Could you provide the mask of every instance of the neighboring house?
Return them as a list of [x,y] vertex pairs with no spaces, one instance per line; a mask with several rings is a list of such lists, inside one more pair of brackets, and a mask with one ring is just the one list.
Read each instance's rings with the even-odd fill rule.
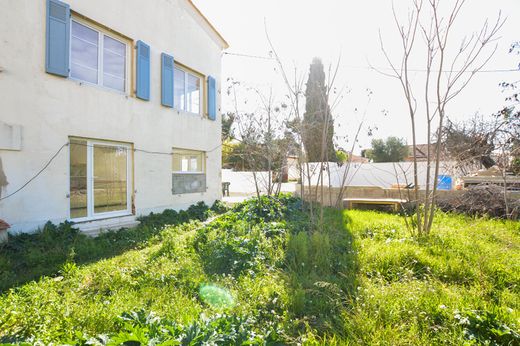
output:
[[[416,155],[417,161],[427,161],[428,149],[428,144],[418,144],[415,146],[416,150]],[[412,162],[414,160],[413,149],[413,145],[407,145],[408,149],[407,150],[408,154],[404,159],[404,161],[408,162]],[[431,160],[435,162],[436,143],[431,143],[430,146]]]
[[367,163],[371,161],[368,158],[361,156],[356,155],[352,153],[349,153],[349,159],[351,163]]
[[222,51],[228,45],[190,0],[65,0],[6,0],[0,15],[0,199],[0,217],[9,223],[13,232],[31,232],[49,220],[53,222],[75,221],[83,231],[134,225],[137,216],[170,208],[179,209],[200,201],[211,203],[221,198],[221,147],[220,84]]

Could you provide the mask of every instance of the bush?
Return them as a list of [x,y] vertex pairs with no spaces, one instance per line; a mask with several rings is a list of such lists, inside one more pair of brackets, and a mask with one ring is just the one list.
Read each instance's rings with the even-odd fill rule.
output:
[[141,216],[137,219],[144,225],[155,228],[161,228],[167,225],[175,225],[186,222],[190,220],[195,219],[202,221],[206,220],[211,214],[211,210],[205,203],[201,201],[194,205],[191,205],[186,211],[182,210],[178,212],[172,209],[167,209],[160,213],[153,213],[153,212],[146,216]]
[[282,194],[278,196],[262,196],[259,198],[253,198],[236,206],[233,211],[238,213],[239,217],[247,221],[256,223],[263,222],[267,223],[274,221],[281,220],[289,211],[293,211],[301,202],[296,198],[290,195]]
[[137,312],[124,313],[120,318],[121,331],[107,336],[93,337],[80,336],[80,343],[91,344],[132,345],[179,345],[261,345],[278,343],[282,341],[276,326],[272,325],[259,326],[254,317],[222,314],[207,318],[203,316],[199,319],[189,324],[179,324],[166,319],[162,319],[151,313],[147,314],[143,309]]
[[45,276],[56,275],[66,262],[87,263],[104,258],[112,257],[130,249],[142,248],[153,237],[159,234],[165,225],[177,225],[193,220],[205,220],[215,213],[223,212],[227,209],[216,202],[211,210],[203,201],[191,206],[185,211],[166,210],[161,213],[153,213],[138,218],[141,223],[137,228],[105,232],[94,238],[89,237],[82,233],[70,221],[55,225],[49,222],[38,232],[31,234],[23,233],[9,238],[9,242],[0,246],[0,292],[16,285]]
[[[238,277],[243,271],[259,272],[261,268],[279,266],[283,258],[283,249],[286,239],[287,225],[283,220],[286,215],[288,198],[263,198],[259,200],[253,199],[238,205],[231,214],[223,217],[211,224],[198,230],[193,245],[203,261],[206,270],[213,274],[230,274]],[[266,215],[265,219],[259,217],[258,214]]]
[[497,315],[497,314],[486,311],[469,310],[462,313],[455,312],[454,319],[463,327],[464,334],[467,340],[476,341],[483,344],[490,345],[520,345],[520,333],[516,331],[501,321]]

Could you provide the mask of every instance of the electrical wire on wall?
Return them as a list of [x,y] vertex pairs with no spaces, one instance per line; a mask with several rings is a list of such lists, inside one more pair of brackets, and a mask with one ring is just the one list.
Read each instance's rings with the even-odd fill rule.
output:
[[[37,173],[21,186],[17,189],[11,193],[3,197],[0,197],[0,202],[11,197],[19,192],[25,188],[33,181],[44,172],[59,155],[65,147],[69,146],[72,143],[68,142],[60,147]],[[141,152],[146,154],[155,155],[165,155],[172,156],[174,152],[167,152],[151,151],[142,149],[134,148],[133,149],[121,148],[124,150],[130,150],[134,152]],[[215,147],[205,152],[206,153],[210,153],[218,149],[224,145],[221,143]],[[88,147],[93,147],[95,146],[83,143],[74,142],[73,145],[80,145]],[[96,144],[96,147],[102,147],[102,145]]]

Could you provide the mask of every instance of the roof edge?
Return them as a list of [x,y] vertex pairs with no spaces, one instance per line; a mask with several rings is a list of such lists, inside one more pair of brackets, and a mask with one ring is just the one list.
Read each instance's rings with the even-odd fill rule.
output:
[[193,0],[187,0],[187,1],[209,27],[216,35],[218,38],[222,43],[223,49],[225,49],[229,48],[229,44],[213,25],[211,23],[208,19],[192,1]]

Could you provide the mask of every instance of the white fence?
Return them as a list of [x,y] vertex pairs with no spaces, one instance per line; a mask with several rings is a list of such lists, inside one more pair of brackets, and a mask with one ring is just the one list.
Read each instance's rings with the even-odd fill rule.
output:
[[[389,188],[395,184],[407,185],[414,183],[413,172],[413,162],[399,162],[395,163],[352,163],[349,170],[346,181],[346,185],[351,186],[376,186],[384,188]],[[340,187],[343,179],[344,173],[347,167],[344,165],[340,167],[334,162],[329,163],[330,171],[330,176],[324,170],[324,185],[329,185],[329,180],[332,187]],[[426,188],[426,178],[427,162],[418,162],[418,182],[420,188]],[[454,182],[458,174],[452,169],[453,165],[448,162],[441,162],[439,174],[452,176]],[[309,163],[310,169],[311,183],[316,184],[318,180],[320,163]],[[434,164],[431,164],[431,184],[433,184],[434,168]],[[307,184],[307,173],[304,171],[304,184]]]

